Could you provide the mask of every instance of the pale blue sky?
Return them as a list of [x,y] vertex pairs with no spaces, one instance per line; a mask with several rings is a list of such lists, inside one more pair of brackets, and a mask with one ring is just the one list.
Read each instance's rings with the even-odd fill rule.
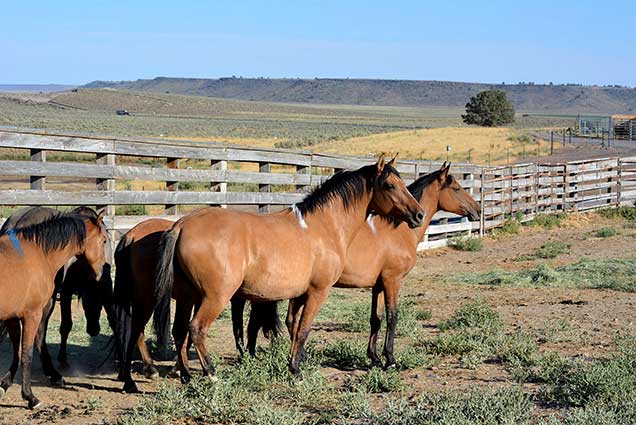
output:
[[159,76],[198,77],[244,76],[249,77],[333,77],[502,82],[532,81],[537,82],[636,85],[636,9],[631,1],[598,2],[586,1],[416,1],[237,1],[148,1],[81,1],[77,0],[35,1],[4,1],[0,6],[0,83],[84,83],[94,80],[124,80]]

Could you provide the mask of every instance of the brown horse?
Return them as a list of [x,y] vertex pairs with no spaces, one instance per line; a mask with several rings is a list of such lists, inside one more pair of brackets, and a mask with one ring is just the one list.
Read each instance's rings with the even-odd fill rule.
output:
[[[89,264],[83,259],[72,258],[57,273],[55,279],[55,289],[51,299],[44,308],[42,319],[35,340],[36,347],[39,352],[44,373],[54,385],[64,385],[64,380],[62,376],[55,368],[51,359],[46,342],[49,319],[53,312],[57,295],[60,294],[61,323],[60,327],[61,341],[57,359],[66,366],[66,343],[72,327],[71,305],[73,296],[77,295],[81,299],[86,321],[86,332],[93,337],[100,333],[100,326],[99,321],[102,308],[108,313],[112,289],[112,283],[110,273],[110,264],[105,263],[101,281],[95,281]],[[36,206],[24,208],[14,213],[5,221],[0,229],[0,236],[5,234],[11,229],[16,229],[40,223],[54,217],[60,212],[52,208]],[[69,213],[81,215],[86,218],[96,219],[98,215],[96,211],[88,207],[81,206],[74,209]],[[105,250],[110,253],[110,244],[105,244]]]
[[[370,211],[408,222],[411,227],[422,226],[426,215],[409,192],[393,165],[394,160],[385,165],[382,157],[377,163],[356,170],[337,173],[292,208],[277,213],[261,215],[217,208],[207,208],[182,218],[162,238],[161,258],[156,289],[157,300],[175,289],[177,302],[173,331],[177,352],[177,365],[184,382],[190,377],[186,355],[188,330],[205,374],[214,374],[214,369],[205,345],[205,338],[211,324],[235,295],[254,301],[271,301],[296,298],[296,305],[304,306],[291,346],[290,370],[297,375],[304,353],[304,345],[314,318],[327,296],[331,287],[340,278],[349,246]],[[194,304],[199,307],[188,328],[188,323]]]
[[[472,220],[480,220],[479,206],[449,172],[450,164],[444,163],[440,170],[421,177],[407,187],[426,212],[426,220],[423,226],[416,229],[410,229],[403,224],[398,224],[380,217],[372,217],[356,236],[350,247],[343,272],[335,287],[350,288],[372,288],[371,320],[371,333],[368,346],[368,354],[374,366],[383,366],[376,350],[376,343],[382,320],[383,310],[386,303],[387,329],[383,354],[386,360],[386,367],[395,366],[393,345],[397,321],[397,300],[402,281],[415,265],[417,257],[417,247],[436,212],[445,211],[468,217]],[[248,327],[248,346],[250,353],[254,353],[256,338],[260,323],[269,323],[278,319],[275,309],[252,310]],[[292,301],[289,308],[286,322],[291,333],[294,319]],[[233,320],[242,320],[242,311],[232,313]],[[244,327],[241,323],[234,323],[234,327]],[[232,303],[233,309],[241,305]],[[363,249],[372,245],[375,249]],[[237,341],[237,345],[242,345],[242,341]]]
[[10,230],[4,235],[0,236],[0,268],[6,272],[0,278],[0,320],[4,320],[6,329],[10,336],[14,351],[13,360],[9,370],[0,383],[0,393],[4,394],[12,383],[20,361],[22,362],[22,398],[28,401],[29,408],[37,408],[42,403],[32,394],[30,374],[34,339],[43,314],[44,307],[50,301],[55,287],[54,280],[59,269],[71,258],[77,256],[83,257],[91,267],[94,278],[100,280],[105,262],[104,246],[107,241],[107,233],[103,226],[101,215],[94,219],[72,214],[58,214],[49,219],[37,224]]
[[[157,376],[158,372],[149,353],[145,340],[144,329],[155,309],[155,330],[160,344],[167,344],[169,320],[169,304],[172,293],[156,304],[154,299],[155,275],[159,259],[159,243],[162,235],[172,227],[173,221],[162,219],[150,219],[136,225],[120,239],[115,252],[116,273],[113,300],[113,309],[115,320],[115,332],[120,363],[119,379],[125,380],[130,371],[131,355],[136,343],[142,358],[144,375],[149,378]],[[126,391],[134,391],[134,388],[127,388]]]

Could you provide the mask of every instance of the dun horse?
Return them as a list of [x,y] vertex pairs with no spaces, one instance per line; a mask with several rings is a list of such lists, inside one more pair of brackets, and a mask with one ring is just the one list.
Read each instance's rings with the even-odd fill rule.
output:
[[104,246],[107,241],[107,235],[102,223],[101,215],[94,219],[71,214],[58,214],[38,224],[9,230],[5,235],[0,236],[0,268],[6,272],[0,276],[0,320],[4,321],[13,346],[13,360],[9,370],[0,383],[0,393],[4,394],[12,383],[20,361],[22,365],[22,398],[28,401],[29,408],[37,408],[41,403],[32,393],[30,375],[34,340],[42,317],[44,308],[50,301],[55,288],[54,279],[59,269],[72,257],[81,256],[90,266],[93,276],[98,281],[101,277],[105,261]]
[[[356,236],[350,247],[343,272],[335,287],[350,288],[372,288],[371,319],[371,331],[368,347],[368,354],[374,366],[383,367],[376,350],[376,343],[382,320],[383,310],[386,305],[387,329],[383,354],[386,360],[385,368],[395,366],[393,345],[397,322],[397,301],[400,288],[404,278],[415,265],[417,257],[417,247],[436,212],[441,210],[468,217],[472,220],[480,220],[479,206],[449,172],[450,166],[445,163],[440,170],[421,177],[407,187],[426,212],[426,220],[423,226],[416,229],[410,229],[405,226],[380,217],[372,217]],[[256,338],[260,323],[268,324],[279,319],[271,306],[269,310],[252,310],[248,327],[248,346],[250,353],[254,353]],[[242,320],[243,312],[233,310],[242,306],[232,303],[234,327],[243,328]],[[291,333],[294,307],[291,302],[286,320]],[[242,345],[242,341],[238,340],[236,345]],[[371,246],[375,249],[363,249]]]
[[[382,157],[377,163],[356,170],[337,173],[294,207],[277,213],[260,215],[216,208],[206,208],[180,219],[162,239],[161,255],[155,296],[157,300],[174,290],[178,293],[173,333],[177,351],[177,364],[183,382],[190,378],[186,355],[188,330],[205,374],[214,374],[214,369],[205,345],[205,338],[210,326],[234,295],[254,301],[271,301],[296,298],[295,305],[304,307],[298,321],[291,348],[290,371],[299,374],[299,365],[304,356],[304,345],[314,318],[327,297],[330,289],[342,273],[349,245],[371,211],[407,222],[412,227],[422,226],[426,215],[407,189],[394,166],[394,159],[386,165]],[[195,303],[199,307],[188,328],[188,322]]]
[[[57,293],[60,295],[61,322],[60,326],[61,342],[57,361],[66,366],[67,355],[66,350],[68,337],[72,327],[72,316],[71,307],[73,295],[78,295],[81,300],[86,319],[86,332],[93,337],[100,333],[100,317],[102,306],[108,314],[112,288],[112,282],[110,274],[110,264],[105,263],[101,281],[95,281],[89,266],[85,260],[72,258],[57,273],[55,279],[55,289],[50,301],[45,307],[36,338],[34,343],[40,354],[44,374],[56,385],[64,385],[63,376],[55,369],[46,342],[46,337],[49,319],[53,312]],[[28,226],[42,222],[53,217],[59,212],[55,209],[44,207],[29,207],[20,210],[13,214],[5,221],[0,229],[0,235],[6,234],[10,230]],[[86,218],[96,219],[98,215],[93,209],[86,207],[77,207],[70,214],[77,214]],[[110,253],[110,244],[105,244],[106,253]]]

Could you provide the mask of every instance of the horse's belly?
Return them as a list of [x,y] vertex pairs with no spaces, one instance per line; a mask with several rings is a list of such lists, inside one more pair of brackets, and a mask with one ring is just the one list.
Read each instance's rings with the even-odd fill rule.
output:
[[252,268],[246,272],[242,286],[239,290],[239,294],[251,300],[283,300],[297,297],[305,293],[308,289],[310,277],[310,269],[308,265],[291,262],[284,262],[284,264],[270,264]]

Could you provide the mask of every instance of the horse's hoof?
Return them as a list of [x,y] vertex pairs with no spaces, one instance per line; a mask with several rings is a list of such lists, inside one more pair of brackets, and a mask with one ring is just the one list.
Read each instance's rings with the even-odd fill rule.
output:
[[43,403],[37,399],[33,399],[28,402],[28,408],[32,410],[35,410],[40,409],[44,407],[44,403]]
[[387,363],[384,368],[384,370],[388,370],[397,369],[397,365],[396,362],[390,362],[392,363]]
[[151,379],[155,379],[159,377],[159,372],[154,366],[152,367],[144,368],[144,369],[143,373],[146,378]]
[[6,392],[5,388],[0,387],[0,399],[4,398],[4,395],[5,397],[7,390]]
[[132,382],[127,382],[125,383],[123,388],[123,392],[129,394],[139,393],[139,392],[138,388],[135,383],[131,381]]
[[168,372],[166,376],[169,378],[179,378],[180,376],[178,371],[175,367]]
[[188,374],[183,374],[185,375],[181,375],[180,378],[181,383],[185,385],[189,383],[191,380],[191,376]]

